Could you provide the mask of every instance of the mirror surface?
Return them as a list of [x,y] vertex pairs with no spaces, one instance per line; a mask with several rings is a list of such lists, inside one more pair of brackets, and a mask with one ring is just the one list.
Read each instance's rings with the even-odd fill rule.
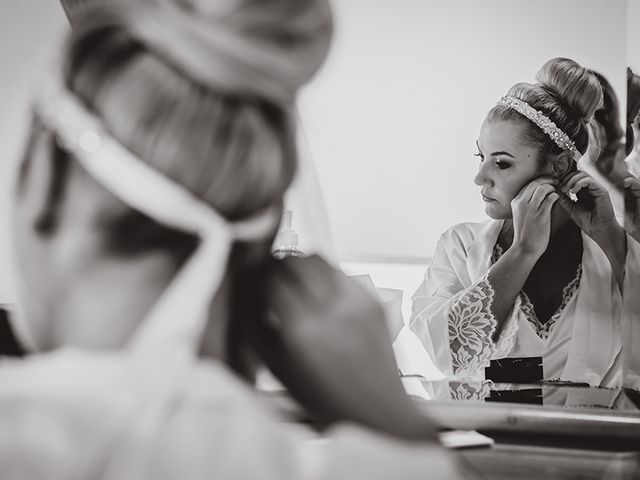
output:
[[[317,80],[301,98],[301,116],[324,195],[338,255],[349,273],[370,273],[376,286],[400,289],[404,295],[402,309],[405,323],[411,320],[411,297],[431,263],[441,234],[455,224],[486,221],[485,205],[473,180],[479,169],[476,143],[486,114],[516,82],[535,83],[536,72],[551,58],[566,57],[603,76],[618,104],[617,118],[611,120],[620,130],[626,121],[627,24],[630,11],[626,1],[511,2],[507,0],[461,1],[452,3],[408,1],[357,1],[335,3],[337,32],[332,55]],[[409,366],[399,361],[403,373],[422,373],[416,364],[432,362],[426,369],[431,374],[437,367],[442,338],[420,336],[427,354],[419,353],[414,341],[396,341],[396,350]],[[622,221],[624,206],[621,192],[608,182],[608,174],[586,155],[577,165],[592,176],[609,192],[616,220]],[[586,319],[592,311],[598,310],[600,327],[616,323],[619,304],[604,308],[597,305],[575,311],[574,318]],[[592,278],[590,289],[609,289],[612,277],[605,272],[601,277],[588,273],[577,283],[586,284]],[[620,332],[612,331],[603,336],[590,327],[581,329],[609,344],[607,338],[620,342]],[[601,345],[594,343],[582,347],[586,357],[598,358]],[[549,302],[549,313],[560,312],[564,299],[563,285],[568,288],[572,279],[568,277],[555,286],[563,292],[563,301],[557,309]],[[531,302],[537,313],[546,307],[545,299]],[[520,356],[538,355],[542,352],[520,348]],[[545,371],[543,378],[563,377],[561,370],[550,375]],[[620,361],[612,347],[609,363]],[[546,386],[539,398],[553,398]],[[581,22],[567,22],[579,11]],[[599,385],[603,378],[593,378],[588,382]],[[408,335],[392,330],[402,340]],[[580,295],[583,300],[588,294],[586,286]],[[466,255],[467,244],[457,254]],[[611,298],[611,292],[603,292],[603,298]],[[458,268],[473,270],[468,264]],[[572,334],[565,332],[568,343]]]

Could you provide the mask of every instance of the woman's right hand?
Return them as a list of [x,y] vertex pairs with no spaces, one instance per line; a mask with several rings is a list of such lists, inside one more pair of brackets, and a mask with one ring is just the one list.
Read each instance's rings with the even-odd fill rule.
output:
[[548,177],[539,177],[524,186],[511,203],[513,219],[513,231],[514,235],[512,248],[519,249],[522,253],[538,258],[544,253],[548,246],[551,230],[551,210],[554,204],[558,200],[559,196],[556,190],[557,181]]

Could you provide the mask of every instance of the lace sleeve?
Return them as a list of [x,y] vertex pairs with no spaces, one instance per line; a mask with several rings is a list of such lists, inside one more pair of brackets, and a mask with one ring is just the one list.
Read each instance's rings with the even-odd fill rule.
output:
[[474,400],[483,401],[490,396],[491,388],[494,384],[491,380],[483,380],[485,381],[467,382],[449,381],[449,390],[450,398],[454,400],[461,400],[465,401]]
[[478,371],[489,365],[495,348],[492,339],[497,323],[491,309],[495,292],[486,274],[479,282],[457,294],[451,301],[448,314],[448,328],[450,349],[452,360],[453,373],[459,378],[471,378],[477,376]]
[[[487,272],[479,282],[459,293],[452,299],[448,314],[448,328],[450,349],[452,360],[453,373],[457,378],[468,379],[478,378],[481,371],[490,364],[490,360],[496,358],[503,358],[509,355],[514,349],[518,323],[516,315],[510,314],[495,344],[492,339],[498,324],[492,311],[492,306],[495,293],[493,287],[489,281]],[[519,295],[511,312],[519,310],[521,299]]]

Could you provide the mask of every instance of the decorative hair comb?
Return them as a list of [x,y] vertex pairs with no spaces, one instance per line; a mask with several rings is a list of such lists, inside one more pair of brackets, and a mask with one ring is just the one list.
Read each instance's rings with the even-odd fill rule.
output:
[[506,95],[501,98],[497,104],[513,109],[533,122],[561,148],[572,153],[575,161],[577,161],[581,155],[571,138],[565,133],[548,117],[524,101],[510,95]]

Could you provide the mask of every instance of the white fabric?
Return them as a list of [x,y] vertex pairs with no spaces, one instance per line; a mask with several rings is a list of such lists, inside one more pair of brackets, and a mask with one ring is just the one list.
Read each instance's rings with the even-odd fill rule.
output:
[[[184,374],[172,377],[172,401],[164,401],[161,422],[157,423],[152,437],[136,437],[135,442],[130,442],[128,427],[144,415],[149,403],[149,385],[156,381],[145,372],[132,368],[127,356],[83,352],[67,350],[19,361],[3,361],[0,365],[0,466],[3,480],[34,478],[41,480],[129,479],[142,480],[254,479],[275,480],[287,479],[416,478],[459,478],[453,458],[434,445],[404,444],[353,426],[344,426],[331,430],[324,441],[318,442],[310,431],[277,419],[255,396],[251,390],[219,363],[202,361]],[[110,457],[114,451],[122,453],[117,464]],[[164,376],[168,372],[159,370],[156,376]]]
[[624,386],[640,391],[640,244],[631,237],[627,235],[627,255],[625,267],[625,278],[623,286],[623,294],[622,323],[624,342],[623,346],[624,380]]
[[436,364],[449,377],[484,380],[484,369],[492,358],[542,356],[545,379],[558,378],[598,385],[617,386],[621,381],[620,294],[605,254],[590,238],[583,234],[582,272],[578,289],[558,315],[557,322],[546,339],[540,337],[528,318],[522,295],[517,298],[496,345],[490,340],[496,324],[490,309],[492,297],[486,276],[490,268],[494,249],[503,221],[490,220],[482,223],[465,223],[454,226],[440,237],[432,263],[425,274],[425,280],[413,296],[413,310],[410,326],[418,337],[434,351]]

